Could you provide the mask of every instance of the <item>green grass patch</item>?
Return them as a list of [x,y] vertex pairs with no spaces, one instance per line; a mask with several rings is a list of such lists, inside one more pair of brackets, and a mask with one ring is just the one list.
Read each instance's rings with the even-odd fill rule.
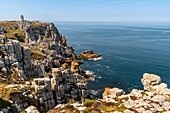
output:
[[30,51],[31,57],[32,59],[41,60],[47,57],[46,56],[46,55],[39,50],[33,49],[31,47]]
[[124,105],[118,105],[120,106],[116,106],[116,111],[122,112],[127,109]]
[[98,101],[90,99],[85,99],[83,104],[85,105],[83,106],[90,107],[97,107],[100,103]]
[[24,32],[20,30],[19,25],[18,27],[18,22],[16,21],[2,21],[4,22],[0,22],[0,26],[1,26],[5,29],[5,33],[4,33],[6,38],[11,39],[17,40],[21,42],[25,42],[25,39],[26,37]]

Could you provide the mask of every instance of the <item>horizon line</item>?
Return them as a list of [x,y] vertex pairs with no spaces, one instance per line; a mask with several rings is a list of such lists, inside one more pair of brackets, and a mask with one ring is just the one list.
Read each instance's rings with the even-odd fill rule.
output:
[[[72,23],[76,22],[74,23],[81,23],[79,22],[84,23],[100,23],[98,22],[105,23],[122,23],[120,22],[127,23],[170,23],[170,21],[134,21],[136,20],[132,21],[134,20],[130,21],[92,21],[94,20],[90,21],[67,21],[63,20],[65,21],[61,20],[40,20],[28,19],[24,19],[27,21],[32,21],[47,22],[64,22],[69,23],[74,22]],[[9,20],[0,20],[0,22],[7,21],[21,21],[18,19],[19,20],[13,19]]]

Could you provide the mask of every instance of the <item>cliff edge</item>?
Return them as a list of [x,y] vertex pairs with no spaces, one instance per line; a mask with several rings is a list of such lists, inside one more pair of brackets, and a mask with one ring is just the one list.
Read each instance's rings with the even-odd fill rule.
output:
[[54,107],[58,104],[67,103],[71,99],[79,101],[83,98],[93,98],[90,91],[87,87],[87,81],[91,76],[87,75],[83,69],[79,67],[82,63],[77,57],[72,46],[67,45],[65,36],[59,33],[58,29],[51,23],[35,21],[31,21],[25,20],[22,15],[20,21],[4,21],[0,22],[0,95],[1,101],[0,108],[2,112],[19,112],[32,105],[36,107],[41,113],[46,112]]

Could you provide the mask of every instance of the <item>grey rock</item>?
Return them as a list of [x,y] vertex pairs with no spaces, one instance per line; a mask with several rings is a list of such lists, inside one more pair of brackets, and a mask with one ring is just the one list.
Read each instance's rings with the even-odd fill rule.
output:
[[8,113],[8,109],[7,108],[3,108],[2,110],[1,108],[2,113]]
[[37,109],[37,108],[33,106],[30,106],[24,110],[28,113],[40,113]]

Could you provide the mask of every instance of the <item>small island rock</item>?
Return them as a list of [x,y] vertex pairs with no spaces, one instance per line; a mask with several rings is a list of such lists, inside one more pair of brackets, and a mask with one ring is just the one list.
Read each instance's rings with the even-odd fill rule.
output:
[[100,58],[102,56],[99,54],[97,54],[90,50],[86,50],[88,51],[85,51],[80,54],[79,54],[77,58],[81,60],[84,59],[91,59]]

